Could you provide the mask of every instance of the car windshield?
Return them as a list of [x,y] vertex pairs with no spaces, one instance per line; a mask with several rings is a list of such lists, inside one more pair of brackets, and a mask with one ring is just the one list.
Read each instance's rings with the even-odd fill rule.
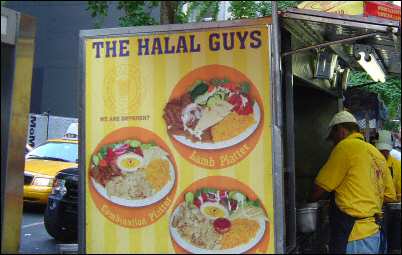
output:
[[71,162],[77,162],[78,158],[78,144],[74,143],[54,142],[48,142],[34,149],[26,155],[26,159],[44,159],[60,161]]

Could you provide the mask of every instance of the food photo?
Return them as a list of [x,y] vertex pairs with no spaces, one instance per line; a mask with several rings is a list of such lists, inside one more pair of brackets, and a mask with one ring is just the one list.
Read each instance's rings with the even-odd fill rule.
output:
[[129,206],[145,206],[157,201],[167,194],[173,186],[175,176],[175,172],[166,152],[155,144],[148,143],[142,143],[137,140],[126,140],[118,143],[109,144],[100,148],[98,153],[92,156],[92,159],[90,172],[91,180],[97,191],[105,197],[118,204]]
[[238,71],[232,68],[216,65],[211,65],[194,70],[183,78],[179,83],[178,87],[175,92],[180,91],[178,96],[170,99],[164,109],[164,113],[163,117],[166,123],[168,134],[180,143],[192,148],[209,150],[216,149],[221,149],[233,146],[243,141],[253,134],[257,128],[261,120],[261,109],[255,97],[255,92],[251,94],[254,85],[242,74]]
[[[172,213],[169,226],[172,239],[175,243],[187,252],[200,254],[201,253],[229,254],[246,252],[258,245],[268,232],[269,220],[264,208],[259,199],[252,195],[250,189],[228,177],[217,176],[219,177],[208,177],[194,184],[182,193]],[[221,185],[212,184],[214,180],[219,180]],[[231,188],[221,188],[226,185]],[[237,185],[241,190],[234,188]]]
[[116,130],[108,134],[100,141],[91,155],[88,170],[88,183],[92,197],[99,209],[106,205],[117,214],[121,213],[125,215],[145,215],[147,210],[151,210],[156,209],[154,207],[164,203],[166,199],[171,199],[174,195],[175,188],[177,181],[177,171],[174,159],[170,151],[161,138],[152,132],[143,128],[137,127],[125,127]]

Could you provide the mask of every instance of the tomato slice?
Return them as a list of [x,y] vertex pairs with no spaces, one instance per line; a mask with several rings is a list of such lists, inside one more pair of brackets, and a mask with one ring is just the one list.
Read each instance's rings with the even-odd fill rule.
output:
[[107,167],[108,164],[106,160],[105,159],[101,159],[103,160],[100,160],[99,165],[101,167]]
[[198,198],[195,198],[193,204],[198,208],[200,208],[202,203]]

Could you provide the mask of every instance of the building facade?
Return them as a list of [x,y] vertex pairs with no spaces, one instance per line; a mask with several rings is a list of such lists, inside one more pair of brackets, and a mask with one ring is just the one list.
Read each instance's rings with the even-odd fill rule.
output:
[[[78,54],[79,52],[79,31],[83,29],[91,29],[95,28],[95,19],[91,17],[90,12],[86,10],[87,6],[87,1],[6,1],[5,7],[9,8],[36,18],[37,26],[32,84],[31,106],[30,113],[41,113],[49,111],[51,115],[70,117],[78,117],[78,90],[80,85],[78,84],[79,64]],[[122,16],[122,11],[117,9],[117,2],[110,1],[109,14],[102,22],[101,27],[105,28],[110,27],[119,27],[118,18]]]

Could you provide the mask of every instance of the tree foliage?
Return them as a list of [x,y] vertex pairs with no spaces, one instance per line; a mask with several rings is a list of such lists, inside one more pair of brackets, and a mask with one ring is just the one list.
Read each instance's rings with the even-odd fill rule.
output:
[[253,1],[233,1],[229,2],[231,3],[229,10],[230,10],[234,19],[249,18],[255,17],[258,15],[257,10],[258,9],[257,4]]
[[[156,1],[118,1],[117,8],[123,11],[124,15],[121,17],[119,17],[119,22],[120,26],[124,27],[128,26],[151,25],[157,24],[156,23],[155,19],[150,15],[153,7],[155,7],[160,3]],[[108,13],[110,2],[108,1],[88,1],[88,7],[87,9],[95,20],[95,27],[100,27]]]
[[[212,18],[212,20],[217,20],[221,1],[118,1],[117,8],[123,11],[124,15],[118,19],[121,26],[153,25],[159,23],[163,24],[168,23],[164,20],[166,13],[172,13],[174,17],[169,18],[170,23],[185,23],[191,21],[190,19],[195,17],[195,21],[199,22],[204,18]],[[272,15],[271,1],[230,1],[230,6],[229,10],[232,15],[231,19],[253,18]],[[100,26],[107,14],[110,3],[110,1],[88,1],[88,10],[95,19],[95,26]],[[290,7],[296,7],[301,1],[278,1],[278,10],[284,10]],[[159,21],[155,20],[150,14],[152,9],[157,6],[161,6],[161,12]],[[187,4],[187,11],[183,11],[183,5]]]
[[116,7],[120,10],[123,10],[125,15],[119,18],[121,26],[129,26],[148,25],[152,25],[157,24],[155,20],[150,14],[153,8],[157,6],[159,2],[151,1],[118,1],[118,6]]
[[[234,19],[249,18],[261,17],[266,16],[270,16],[272,13],[272,8],[271,1],[231,1],[230,3],[231,5],[230,10]],[[288,8],[294,8],[303,1],[277,1],[278,6],[278,10],[285,10]]]
[[212,20],[217,20],[218,15],[219,11],[219,7],[220,1],[186,1],[188,8],[186,12],[186,16],[187,18],[186,22],[190,22],[192,16],[195,16],[195,21],[200,22],[198,21],[202,21],[203,18],[212,18]]

